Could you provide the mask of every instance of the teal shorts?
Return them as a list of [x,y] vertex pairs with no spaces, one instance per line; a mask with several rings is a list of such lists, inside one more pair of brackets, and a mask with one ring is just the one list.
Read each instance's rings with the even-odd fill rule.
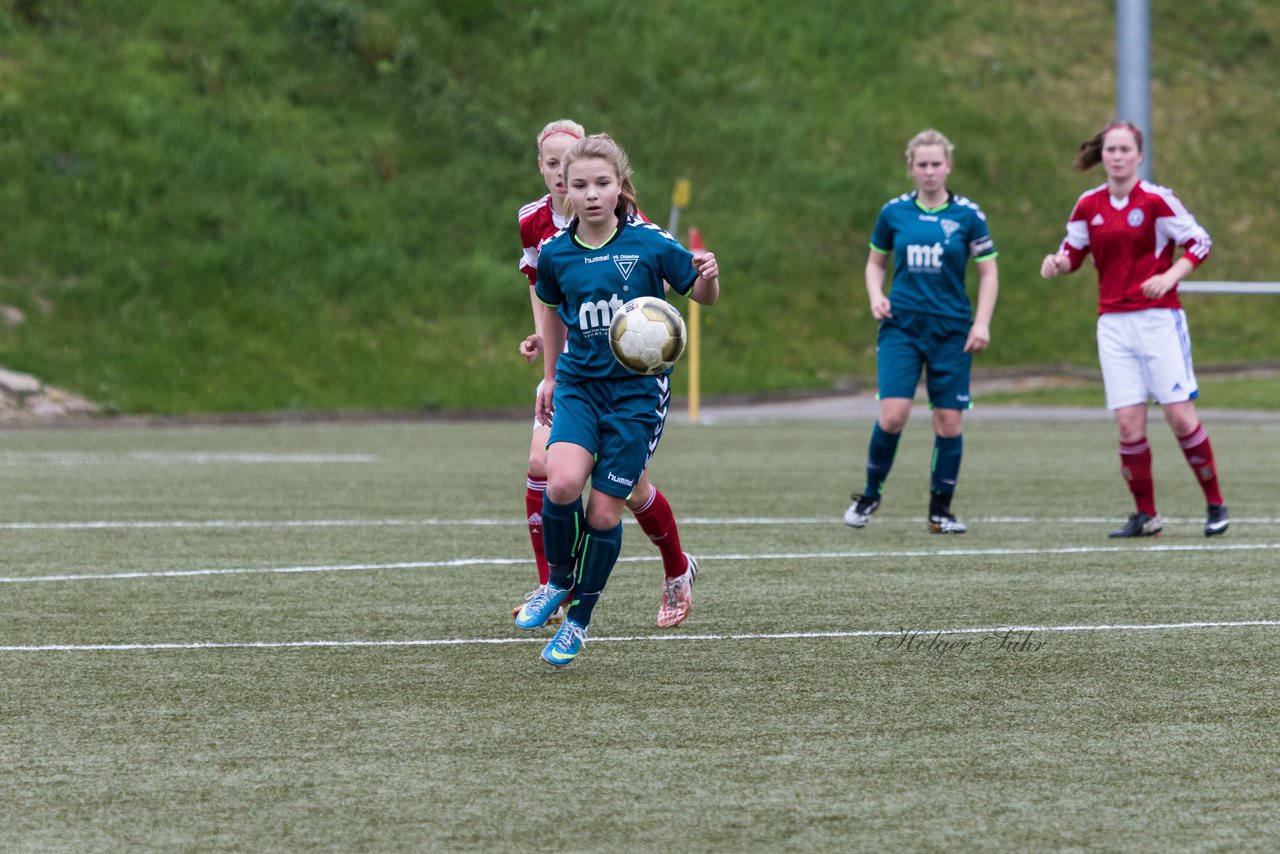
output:
[[670,400],[670,376],[636,376],[618,379],[557,382],[554,393],[554,415],[548,446],[563,441],[580,446],[596,456],[591,481],[593,488],[605,494],[626,499],[646,469],[662,435]]
[[895,312],[894,317],[882,319],[877,338],[877,358],[878,398],[913,398],[923,369],[930,403],[933,408],[965,410],[971,408],[970,385],[972,354],[963,351],[971,325],[970,320],[915,313]]

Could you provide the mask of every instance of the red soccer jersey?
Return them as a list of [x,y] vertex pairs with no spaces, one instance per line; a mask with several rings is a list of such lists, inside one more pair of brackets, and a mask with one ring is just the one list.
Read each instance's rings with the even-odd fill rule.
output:
[[1124,200],[1114,200],[1105,184],[1085,192],[1078,199],[1068,221],[1066,235],[1058,252],[1068,255],[1072,270],[1078,269],[1087,254],[1091,254],[1099,277],[1099,314],[1157,308],[1180,308],[1176,286],[1158,300],[1150,300],[1141,293],[1140,285],[1152,276],[1167,271],[1175,261],[1174,246],[1185,247],[1185,256],[1196,267],[1208,257],[1212,246],[1211,238],[1169,189],[1141,180]]
[[[520,210],[518,216],[522,245],[522,253],[518,267],[527,277],[531,287],[536,284],[537,265],[541,244],[554,235],[568,224],[569,218],[554,210],[549,193],[540,199],[524,205]],[[635,214],[646,222],[650,222],[641,210]]]
[[552,236],[568,223],[568,219],[553,209],[550,193],[538,200],[525,205],[519,210],[518,219],[523,250],[518,267],[527,276],[531,287],[535,284],[540,245],[546,239]]

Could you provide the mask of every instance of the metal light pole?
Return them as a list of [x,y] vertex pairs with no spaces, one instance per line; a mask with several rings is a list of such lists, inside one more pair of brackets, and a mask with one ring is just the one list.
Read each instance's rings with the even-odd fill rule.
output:
[[1150,90],[1150,45],[1149,0],[1116,0],[1117,118],[1134,123],[1143,132],[1145,158],[1139,169],[1139,178],[1151,181],[1154,160]]

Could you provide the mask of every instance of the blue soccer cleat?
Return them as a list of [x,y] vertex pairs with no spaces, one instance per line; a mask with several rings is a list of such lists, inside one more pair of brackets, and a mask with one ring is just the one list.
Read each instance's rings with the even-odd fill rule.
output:
[[566,618],[551,640],[542,651],[541,656],[546,662],[556,667],[565,667],[573,661],[586,643],[587,629],[570,618]]
[[523,606],[516,615],[515,620],[516,626],[525,629],[534,629],[545,625],[558,609],[569,597],[571,590],[558,588],[548,583],[535,591],[533,596]]

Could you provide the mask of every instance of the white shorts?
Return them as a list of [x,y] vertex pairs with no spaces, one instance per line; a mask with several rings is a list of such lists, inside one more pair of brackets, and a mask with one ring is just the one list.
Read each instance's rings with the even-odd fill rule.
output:
[[1197,397],[1198,387],[1192,364],[1191,345],[1185,312],[1180,309],[1155,308],[1130,312],[1105,313],[1098,317],[1097,328],[1098,353],[1104,381],[1107,407],[1112,410],[1131,405],[1146,404],[1150,398],[1163,405],[1188,401]]
[[[535,391],[535,410],[538,396],[545,383],[545,379],[540,381]],[[547,425],[544,425],[540,422],[535,414],[533,421],[533,429],[536,430],[540,427],[548,429]]]

